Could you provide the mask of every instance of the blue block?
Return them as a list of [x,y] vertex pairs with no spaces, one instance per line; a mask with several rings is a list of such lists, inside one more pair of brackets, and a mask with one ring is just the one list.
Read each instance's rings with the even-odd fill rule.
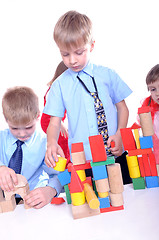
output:
[[145,177],[146,184],[147,188],[150,188],[159,187],[158,178],[158,176],[147,176],[149,177]]
[[102,166],[93,166],[92,169],[94,180],[98,180],[106,178],[108,178],[107,170],[105,165],[100,165]]
[[107,198],[98,198],[98,199],[100,203],[100,208],[109,208],[110,206],[110,204],[109,197],[105,197]]
[[67,168],[64,172],[60,172],[58,175],[58,178],[62,186],[63,186],[70,183],[71,181],[71,175],[68,171],[68,170]]
[[139,137],[140,145],[141,149],[153,148],[153,143],[152,136],[145,136],[143,137]]

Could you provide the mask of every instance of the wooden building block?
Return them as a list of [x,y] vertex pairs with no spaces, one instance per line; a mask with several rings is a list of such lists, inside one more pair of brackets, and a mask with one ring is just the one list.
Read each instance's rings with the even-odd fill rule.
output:
[[143,107],[138,109],[139,119],[140,117],[140,122],[142,130],[143,136],[152,136],[154,133],[152,119],[151,114],[151,110],[149,106],[147,107]]
[[110,202],[109,197],[104,198],[100,198],[99,196],[98,200],[99,198],[100,205],[100,209],[103,208],[109,208],[110,206]]
[[110,202],[113,207],[123,206],[122,205],[124,204],[123,195],[122,193],[118,193],[116,194],[109,192]]
[[105,165],[114,164],[115,163],[115,159],[114,156],[110,156],[106,158],[108,159],[105,161],[98,162],[94,162],[90,161],[92,162],[90,163],[92,167],[94,166],[98,166]]
[[76,171],[79,177],[82,182],[86,180],[86,175],[85,170],[78,170]]
[[153,148],[153,145],[152,136],[143,136],[145,137],[141,137],[139,138],[141,149]]
[[3,212],[8,212],[12,211],[16,208],[16,204],[15,197],[14,195],[10,197],[12,198],[9,200],[7,200],[1,201],[0,205],[1,205],[2,212],[5,213]]
[[107,166],[104,165],[100,166],[96,166],[92,167],[92,169],[94,180],[96,180],[103,179],[108,177],[106,167]]
[[130,156],[134,156],[146,154],[152,153],[152,149],[150,148],[146,149],[139,149],[128,151],[128,155]]
[[84,191],[80,192],[71,193],[71,199],[72,205],[76,206],[83,205],[85,202],[85,196]]
[[159,177],[159,164],[156,165],[158,175]]
[[143,161],[142,157],[139,157],[138,155],[138,160],[140,171],[141,177],[145,177],[145,172],[144,168]]
[[110,207],[108,208],[101,208],[100,211],[102,213],[116,211],[125,209],[124,208],[124,206],[123,205],[118,207],[114,207],[110,205]]
[[90,136],[89,139],[90,146],[92,157],[92,161],[95,162],[106,161],[107,157],[105,148],[102,135],[96,135],[94,136]]
[[88,204],[91,209],[98,209],[100,204],[98,199],[94,191],[93,190],[92,186],[91,186],[87,183],[85,183],[84,186],[84,191],[86,199]]
[[140,178],[136,178],[132,179],[133,185],[134,190],[143,189],[145,189],[145,181],[144,177],[138,177]]
[[126,155],[127,162],[128,168],[134,167],[138,166],[138,160],[137,156],[130,156]]
[[69,185],[70,194],[71,193],[83,192],[84,190],[84,188],[83,184],[80,179],[78,175],[73,166],[72,165],[71,176],[71,181]]
[[[91,167],[91,160],[86,160],[86,162],[84,164],[74,165],[74,169],[77,171],[78,170],[84,170],[92,168]],[[71,171],[72,164],[68,164],[68,168],[67,168],[70,173]]]
[[67,203],[70,204],[71,204],[71,197],[68,185],[64,185],[64,187],[66,195]]
[[78,142],[80,143],[72,143],[71,148],[71,153],[82,152],[84,151],[84,147],[82,142]]
[[157,176],[158,175],[157,172],[156,164],[155,157],[153,153],[149,154],[148,154],[150,166],[151,174],[151,176]]
[[109,185],[108,178],[103,179],[97,180],[95,182],[97,192],[101,193],[104,192],[108,192],[110,190]]
[[121,136],[122,138],[123,146],[125,151],[130,150],[134,150],[136,149],[136,145],[135,140],[133,135],[132,130],[131,128],[124,128],[120,129]]
[[151,174],[149,162],[148,155],[147,154],[143,154],[143,156],[142,156],[144,168],[145,176],[151,176]]
[[113,193],[120,193],[124,191],[123,182],[121,171],[120,164],[118,163],[114,163],[116,164],[108,165],[107,168],[108,174],[108,178],[110,190]]
[[82,152],[77,152],[71,153],[73,165],[76,165],[85,164],[86,160],[85,154],[84,151]]
[[140,146],[139,136],[140,138],[139,134],[139,130],[137,129],[133,129],[135,140],[136,144],[136,148],[138,149],[142,148]]
[[159,187],[158,178],[157,176],[148,176],[150,177],[145,177],[146,184],[147,188],[150,188]]
[[62,186],[67,185],[69,182],[70,184],[71,179],[71,175],[68,171],[68,169],[65,170],[65,171],[58,174],[58,178]]
[[87,203],[84,204],[79,206],[73,206],[72,204],[72,211],[73,217],[74,219],[78,219],[82,218],[89,217],[96,215],[99,215],[100,213],[100,208],[96,209],[91,209]]

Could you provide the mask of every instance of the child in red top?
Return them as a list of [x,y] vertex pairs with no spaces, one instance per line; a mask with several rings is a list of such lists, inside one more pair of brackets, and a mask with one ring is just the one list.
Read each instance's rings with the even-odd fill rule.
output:
[[148,90],[149,92],[150,90],[150,96],[143,100],[142,106],[150,106],[151,108],[151,113],[153,124],[154,131],[155,133],[153,136],[153,149],[156,160],[156,164],[159,164],[159,64],[157,64],[149,71],[146,78],[146,82]]
[[[63,118],[62,118],[60,134],[59,136],[58,143],[61,147],[64,153],[66,158],[67,158],[67,165],[70,161],[70,155],[68,145],[68,133],[67,129],[63,123],[66,118],[66,111]],[[50,89],[51,85],[56,79],[58,77],[67,69],[62,60],[62,62],[60,62],[56,69],[53,79],[48,83],[49,88],[48,89],[44,97],[44,105],[45,105],[47,100],[46,99],[48,93]],[[50,120],[51,116],[44,113],[42,113],[41,120],[41,126],[44,132],[46,133]]]

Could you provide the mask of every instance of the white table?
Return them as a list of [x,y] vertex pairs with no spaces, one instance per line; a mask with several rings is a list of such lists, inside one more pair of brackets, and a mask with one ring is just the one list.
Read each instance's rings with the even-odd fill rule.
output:
[[57,239],[74,240],[148,240],[159,240],[159,188],[155,188],[140,190],[134,190],[131,184],[125,186],[124,195],[124,210],[99,214],[101,215],[74,220],[72,216],[71,207],[66,202],[61,205],[53,205],[49,204],[43,208],[38,210],[32,209],[25,210],[23,205],[18,205],[13,212],[3,213],[0,214],[0,240],[13,240],[18,239],[27,240],[38,239],[36,240],[46,239],[53,240]]

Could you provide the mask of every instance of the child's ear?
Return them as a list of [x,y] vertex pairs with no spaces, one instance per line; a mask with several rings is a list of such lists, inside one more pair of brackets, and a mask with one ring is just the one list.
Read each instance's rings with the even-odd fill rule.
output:
[[95,42],[96,41],[92,41],[91,44],[90,52],[92,52],[94,48]]

